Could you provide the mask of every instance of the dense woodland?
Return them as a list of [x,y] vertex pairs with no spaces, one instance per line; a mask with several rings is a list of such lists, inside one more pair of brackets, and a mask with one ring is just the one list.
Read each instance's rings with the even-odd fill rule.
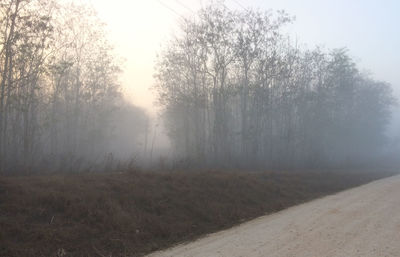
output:
[[1,0],[0,6],[0,171],[23,170],[32,167],[53,167],[66,168],[76,162],[97,161],[117,148],[114,143],[119,143],[118,147],[132,152],[136,144],[135,138],[143,132],[143,126],[146,116],[143,111],[124,100],[118,80],[121,71],[120,64],[111,47],[104,32],[104,26],[91,8],[82,5],[70,4],[63,4],[59,1],[47,0]]
[[198,164],[238,167],[302,167],[350,164],[370,160],[377,156],[385,143],[385,129],[390,119],[391,107],[395,102],[389,84],[375,80],[360,72],[346,49],[324,50],[320,48],[310,49],[301,47],[285,35],[283,28],[294,19],[284,12],[232,11],[221,3],[204,8],[194,17],[182,20],[180,30],[164,48],[158,59],[156,68],[157,90],[169,137],[178,156]]

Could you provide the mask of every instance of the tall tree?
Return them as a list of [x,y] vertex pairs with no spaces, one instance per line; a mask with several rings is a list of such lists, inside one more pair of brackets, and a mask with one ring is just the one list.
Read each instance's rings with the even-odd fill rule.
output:
[[[183,20],[180,34],[167,44],[156,66],[156,88],[159,94],[159,101],[164,110],[168,132],[178,154],[182,157],[213,165],[254,166],[297,166],[334,165],[351,160],[356,161],[379,150],[376,144],[384,141],[383,133],[393,100],[388,84],[374,81],[360,73],[345,49],[337,49],[327,53],[318,48],[313,50],[303,50],[282,33],[282,28],[293,19],[284,12],[264,13],[249,10],[232,12],[222,4],[215,4],[202,9],[196,18]],[[367,116],[371,118],[374,125],[365,126]],[[365,106],[367,98],[370,102],[369,107]],[[374,98],[370,93],[376,90]]]

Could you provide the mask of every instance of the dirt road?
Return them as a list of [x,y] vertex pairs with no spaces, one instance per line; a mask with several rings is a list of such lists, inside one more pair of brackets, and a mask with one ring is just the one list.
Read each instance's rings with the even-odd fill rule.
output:
[[216,233],[191,243],[153,254],[148,257],[170,256],[201,257],[296,257],[351,257],[355,256],[370,257],[379,257],[400,256],[400,176],[395,176],[370,183],[366,185],[296,206],[274,214],[261,217],[228,230]]

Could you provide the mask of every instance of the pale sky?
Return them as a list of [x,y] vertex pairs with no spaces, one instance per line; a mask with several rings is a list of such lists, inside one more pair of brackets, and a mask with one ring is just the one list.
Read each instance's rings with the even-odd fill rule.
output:
[[[374,78],[391,83],[395,89],[396,95],[400,97],[400,29],[400,0],[271,0],[225,0],[230,9],[240,9],[244,6],[265,9],[284,9],[291,15],[296,16],[296,21],[288,27],[288,32],[300,42],[312,47],[316,45],[322,45],[329,49],[331,48],[348,47],[351,56],[357,61],[362,70],[367,70],[371,72]],[[177,23],[181,16],[193,15],[207,0],[115,0],[85,0],[92,4],[97,11],[100,17],[108,26],[110,40],[115,47],[116,53],[125,59],[124,74],[121,81],[129,98],[136,104],[153,113],[155,112],[153,92],[148,89],[153,85],[153,69],[157,53],[177,28]]]

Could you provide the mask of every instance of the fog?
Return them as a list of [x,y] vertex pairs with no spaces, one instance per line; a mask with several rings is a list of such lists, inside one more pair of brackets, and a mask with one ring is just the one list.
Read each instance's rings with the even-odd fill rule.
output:
[[[399,114],[396,95],[391,84],[383,76],[379,64],[372,67],[380,71],[378,76],[362,64],[353,52],[352,45],[328,48],[323,41],[327,31],[321,31],[321,45],[306,44],[310,37],[292,32],[296,27],[295,13],[245,7],[241,3],[234,9],[226,2],[203,3],[198,12],[189,8],[190,15],[180,13],[166,0],[157,5],[178,15],[176,25],[157,49],[152,50],[156,57],[152,73],[151,97],[143,96],[140,105],[127,87],[126,57],[131,55],[114,49],[112,33],[96,12],[96,5],[75,2],[10,0],[2,2],[0,28],[0,172],[12,173],[17,172],[96,171],[132,168],[230,168],[241,169],[338,167],[395,164],[400,147]],[[376,59],[377,53],[370,49],[371,57]],[[351,29],[343,25],[342,29],[351,34]],[[127,27],[122,28],[132,34]]]

